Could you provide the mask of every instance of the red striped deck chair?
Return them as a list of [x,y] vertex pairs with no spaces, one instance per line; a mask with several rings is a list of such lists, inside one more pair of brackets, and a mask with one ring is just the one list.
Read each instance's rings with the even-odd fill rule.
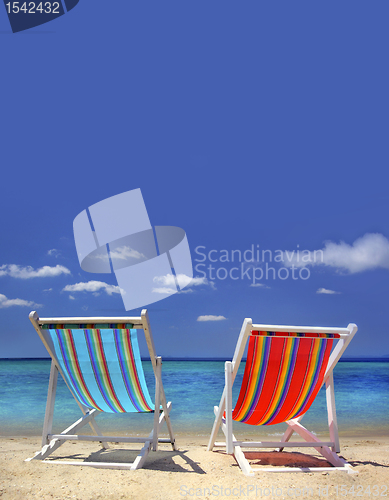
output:
[[[176,451],[175,441],[169,415],[172,403],[167,403],[162,383],[161,372],[162,358],[156,356],[147,310],[142,310],[141,317],[91,318],[39,318],[35,311],[28,316],[52,359],[46,408],[42,438],[42,448],[34,457],[26,460],[40,459],[44,460],[68,440],[99,441],[103,448],[109,448],[107,442],[144,443],[142,448],[133,463],[119,463],[105,462],[48,460],[47,463],[54,463],[133,470],[142,467],[150,450],[157,450],[158,443],[170,443]],[[147,437],[133,437],[103,436],[94,418],[101,412],[118,413],[154,413],[153,428]],[[59,372],[84,415],[60,434],[52,434],[53,415],[58,375]],[[137,338],[137,329],[143,329],[155,377],[155,398],[152,402],[146,383]],[[88,423],[94,435],[81,435],[77,433]],[[166,421],[169,438],[159,438],[159,432]]]
[[[225,362],[225,386],[219,406],[214,408],[215,419],[207,450],[212,450],[214,446],[225,447],[228,454],[233,454],[244,474],[252,476],[255,471],[243,453],[242,448],[278,448],[280,452],[286,447],[313,447],[330,463],[333,467],[288,467],[256,468],[260,471],[301,471],[308,472],[330,470],[341,470],[352,472],[352,467],[337,455],[340,451],[335,405],[333,371],[335,366],[358,329],[355,324],[349,324],[347,328],[330,328],[279,326],[252,324],[252,319],[245,319],[239,337],[232,362]],[[325,383],[330,441],[323,442],[301,424],[301,420],[313,402],[323,384]],[[238,441],[233,434],[233,421],[254,425],[271,425],[286,422],[287,428],[280,442],[266,442]],[[237,401],[233,408],[232,387],[248,341],[247,358],[242,383]],[[226,438],[226,442],[215,442],[220,425]],[[290,438],[295,431],[305,441],[291,442]]]

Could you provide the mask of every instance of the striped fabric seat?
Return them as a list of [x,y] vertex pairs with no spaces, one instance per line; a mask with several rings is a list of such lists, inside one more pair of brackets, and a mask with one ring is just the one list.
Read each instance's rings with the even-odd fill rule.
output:
[[302,415],[308,410],[321,387],[331,351],[334,337],[339,338],[337,334],[300,334],[284,332],[264,332],[252,331],[249,340],[247,359],[241,389],[232,416],[233,420],[253,425],[270,425],[280,423]]
[[151,400],[146,383],[141,360],[137,337],[137,330],[128,328],[133,324],[49,324],[43,326],[42,331],[49,335],[53,344],[56,357],[68,384],[80,403],[90,408],[112,413],[135,412],[154,412],[154,406]]

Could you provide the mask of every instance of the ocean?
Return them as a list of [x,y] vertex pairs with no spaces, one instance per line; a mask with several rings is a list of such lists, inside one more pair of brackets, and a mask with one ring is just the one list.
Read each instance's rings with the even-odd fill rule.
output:
[[[334,374],[337,415],[340,435],[347,437],[375,437],[389,434],[389,360],[375,361],[342,361],[336,366]],[[219,403],[224,385],[224,362],[211,360],[164,360],[162,370],[163,382],[167,399],[172,402],[171,416],[173,427],[178,436],[184,434],[202,436],[209,436],[213,422],[213,407]],[[0,436],[37,436],[41,434],[45,409],[50,366],[50,359],[0,359]],[[96,418],[104,434],[118,433],[124,435],[133,433],[142,434],[151,430],[153,414],[101,414]],[[78,407],[63,381],[59,379],[55,408],[53,432],[60,432],[82,415]],[[302,421],[309,429],[319,435],[328,433],[325,394],[323,388]],[[241,429],[244,435],[256,435],[262,439],[266,436],[282,436],[286,424],[256,427],[234,422],[234,431],[239,437]],[[154,379],[150,361],[144,363],[145,375],[151,394],[154,394]],[[234,386],[233,397],[236,402],[244,364],[242,363]]]

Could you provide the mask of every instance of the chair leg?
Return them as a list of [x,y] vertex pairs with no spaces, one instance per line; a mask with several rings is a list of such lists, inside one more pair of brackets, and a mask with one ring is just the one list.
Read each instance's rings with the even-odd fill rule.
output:
[[103,435],[95,419],[95,413],[92,419],[89,423],[90,426],[95,434],[95,435],[100,436],[101,436],[102,440],[101,442],[100,440],[101,447],[104,449],[109,449],[110,447],[107,442],[103,441],[104,436]]
[[55,400],[58,376],[58,369],[52,360],[51,365],[49,383],[47,400],[45,414],[43,429],[42,434],[42,447],[49,444],[48,436],[51,432],[53,419]]
[[167,410],[162,412],[162,413],[157,420],[157,425],[154,427],[149,436],[150,440],[145,442],[145,444],[136,458],[131,467],[131,470],[135,470],[142,467],[148,455],[151,448],[152,444],[155,440],[155,435],[159,435],[160,428],[163,424],[169,417],[171,406],[170,401],[167,406]]
[[159,418],[159,422],[158,433],[160,433],[160,430],[164,422],[166,422],[168,429],[170,428],[172,432],[169,431],[170,438],[170,442],[174,451],[178,450],[178,449],[175,442],[175,438],[173,432],[171,428],[170,416],[170,412],[172,407],[172,403],[168,402],[165,406],[165,408],[162,412]]
[[162,361],[160,356],[156,360],[156,364],[155,389],[155,404],[154,417],[153,440],[153,445],[152,447],[153,451],[156,451],[158,446],[158,429],[159,425],[160,405],[160,401],[161,389],[160,385],[161,379],[161,369]]
[[[57,449],[66,441],[57,439],[52,439],[49,443],[43,446],[41,450],[34,455],[35,456],[24,461],[30,461],[36,459],[42,460],[46,458]],[[75,434],[84,426],[92,421],[97,410],[93,410],[85,415],[77,421],[62,432],[63,435],[70,434]]]
[[[171,422],[169,413],[171,408],[171,402],[167,403],[163,385],[162,378],[162,359],[163,358],[159,357],[161,361],[160,362],[158,380],[159,378],[159,402],[158,404],[162,406],[162,409],[165,416],[164,419],[166,423],[173,451],[178,449],[176,445],[175,438]],[[157,366],[155,372],[158,373]],[[160,416],[159,412],[157,412],[157,416]],[[154,423],[159,420],[157,418]]]
[[[170,418],[171,402],[166,403],[166,401],[162,400],[161,405],[162,403],[163,411],[160,417],[160,425],[161,427],[161,422],[165,421],[167,426],[170,438],[170,442],[172,446],[172,449],[176,451],[178,449],[176,445],[175,438],[172,427]],[[162,416],[163,416],[163,420],[161,421]]]
[[226,454],[233,454],[233,442],[232,419],[232,362],[228,361],[225,364],[225,376],[226,398],[226,407],[225,411],[226,417],[225,416],[226,439]]
[[[244,454],[240,446],[233,444],[233,442],[237,441],[235,435],[231,434],[232,442],[232,446],[233,450],[232,452],[237,462],[243,473],[247,476],[254,476],[255,474]],[[228,432],[226,424],[225,419],[222,419],[221,427],[227,441]],[[215,415],[217,411],[217,407],[215,407]]]
[[215,419],[208,444],[207,451],[212,451],[216,440],[217,434],[222,423],[222,418],[225,408],[226,387],[225,387],[220,401],[219,406],[214,406]]
[[165,422],[166,422],[170,438],[173,451],[174,450],[178,450],[175,440],[175,438],[172,427],[169,412],[168,414],[167,409],[168,407],[169,409],[171,405],[170,401],[164,408],[166,408],[166,409],[164,409],[165,417]]
[[[166,404],[166,409],[159,415],[158,424],[155,431],[154,427],[146,439],[142,448],[133,463],[88,462],[90,461],[83,462],[58,460],[51,460],[46,463],[65,465],[75,465],[88,467],[130,470],[135,470],[142,467],[151,449],[155,433],[159,435],[163,423],[169,419],[169,415],[171,408],[171,402]],[[61,433],[61,437],[68,435],[70,439],[78,439],[81,441],[93,441],[87,438],[91,436],[78,436],[77,433],[80,428],[91,423],[95,415],[99,413],[98,410],[93,410],[84,416]],[[53,435],[53,439],[31,458],[25,461],[30,461],[36,459],[43,460],[60,447],[67,440],[58,438]],[[107,435],[106,438],[113,442],[129,442],[128,440],[122,441],[120,437],[115,438]],[[161,442],[170,442],[166,439],[161,439]],[[135,437],[131,442],[137,442]],[[174,436],[171,442],[174,444]],[[99,438],[100,434],[95,437]],[[95,442],[97,439],[93,439]]]
[[[208,444],[207,451],[212,451],[213,449],[220,426],[222,426],[223,416],[224,411],[226,410],[226,415],[231,413],[231,420],[232,420],[232,362],[225,362],[225,385],[222,396],[220,401],[219,406],[214,406],[215,419]],[[228,447],[228,441],[226,435],[226,449],[228,448],[230,451],[226,453],[232,453],[232,449],[231,438],[230,439],[230,444]],[[230,402],[229,404],[231,411],[227,412],[227,398]],[[228,425],[231,427],[231,434],[232,432],[232,422]],[[230,363],[231,365],[227,368],[227,363]],[[227,386],[227,381],[229,385],[229,389]]]
[[326,389],[326,394],[328,417],[328,423],[329,427],[330,439],[336,444],[332,447],[332,451],[338,453],[340,452],[340,445],[339,440],[337,420],[336,413],[335,400],[334,385],[333,372],[331,372],[325,383]]
[[[293,428],[288,425],[288,426],[281,440],[281,444],[289,441],[294,432]],[[302,416],[295,418],[294,421],[299,422],[301,421],[304,415],[300,415]],[[280,447],[278,451],[281,452],[283,451],[284,447]],[[287,422],[286,422],[287,424],[289,423]]]
[[136,458],[131,467],[130,470],[135,470],[141,468],[146,460],[147,457],[149,453],[151,446],[151,442],[146,442],[139,454]]
[[309,442],[313,442],[317,443],[317,446],[312,446],[322,455],[335,467],[343,467],[347,466],[351,468],[347,462],[342,459],[334,452],[327,446],[320,445],[321,442],[318,438],[304,427],[296,419],[288,421],[288,425],[292,427],[294,431],[298,433],[303,439]]

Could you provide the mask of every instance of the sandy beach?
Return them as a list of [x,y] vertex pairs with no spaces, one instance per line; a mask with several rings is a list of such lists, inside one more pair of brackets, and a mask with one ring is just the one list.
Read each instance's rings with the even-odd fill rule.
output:
[[[341,455],[352,465],[356,473],[351,475],[341,471],[309,473],[282,473],[258,472],[254,478],[244,476],[232,456],[227,455],[222,451],[206,452],[207,436],[180,436],[176,439],[180,450],[172,453],[167,445],[161,445],[159,451],[150,453],[144,468],[136,471],[104,470],[91,467],[47,464],[39,461],[24,462],[40,448],[40,438],[6,437],[0,439],[0,497],[5,500],[38,498],[43,499],[130,499],[231,498],[328,498],[353,497],[372,498],[389,496],[389,438],[384,437],[370,438],[341,438]],[[112,445],[111,449],[103,452],[96,443],[67,442],[55,453],[55,457],[67,460],[102,460],[103,454],[106,461],[123,462],[133,459],[135,453],[122,445]],[[250,452],[250,461],[259,467],[273,465],[326,466],[313,449],[300,449],[305,453],[287,451],[280,454],[272,451]]]

